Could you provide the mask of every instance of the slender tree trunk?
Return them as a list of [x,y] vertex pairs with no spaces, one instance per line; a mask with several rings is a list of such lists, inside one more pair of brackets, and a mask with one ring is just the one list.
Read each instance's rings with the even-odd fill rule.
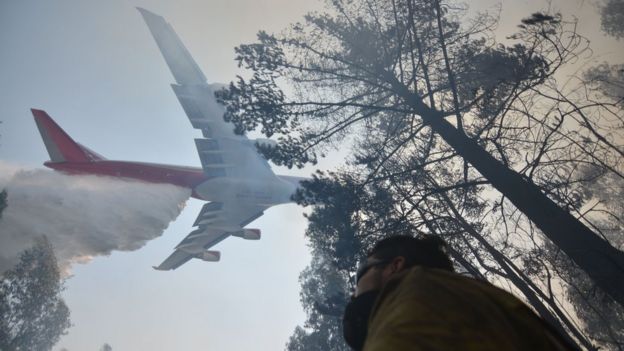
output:
[[423,103],[419,96],[413,93],[403,85],[390,72],[385,72],[384,76],[397,92],[432,129],[436,133],[488,180],[492,185],[505,196],[537,226],[544,234],[549,239],[583,270],[606,293],[622,306],[624,306],[624,252],[618,250],[596,234],[576,218],[553,202],[534,184],[503,164],[465,134],[460,132],[446,120],[441,112],[431,109]]

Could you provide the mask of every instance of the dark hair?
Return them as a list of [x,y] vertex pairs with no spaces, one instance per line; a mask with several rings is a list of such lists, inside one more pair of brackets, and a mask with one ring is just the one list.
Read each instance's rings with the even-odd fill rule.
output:
[[414,237],[406,235],[396,235],[384,239],[378,242],[369,253],[368,256],[372,256],[384,260],[389,260],[400,256],[405,258],[406,263],[405,267],[408,268],[418,265],[432,268],[436,268],[454,272],[453,264],[445,250],[446,246],[446,242],[440,238],[435,236],[429,235],[418,237]]

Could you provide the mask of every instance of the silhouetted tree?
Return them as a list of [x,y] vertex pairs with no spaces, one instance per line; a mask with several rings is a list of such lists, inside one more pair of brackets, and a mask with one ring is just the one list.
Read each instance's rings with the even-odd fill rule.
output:
[[607,63],[603,63],[594,67],[593,67],[586,71],[583,78],[586,80],[588,86],[603,96],[613,99],[618,105],[624,105],[624,64],[615,64],[611,65]]
[[350,348],[344,342],[342,331],[342,312],[348,298],[349,294],[344,276],[345,272],[337,269],[330,261],[325,259],[320,253],[316,252],[313,256],[312,263],[300,274],[301,290],[301,303],[308,316],[303,327],[297,326],[286,347],[288,351],[337,350],[350,351]]
[[[229,105],[229,117],[241,132],[260,125],[267,135],[276,134],[280,140],[279,148],[262,150],[274,161],[290,166],[316,161],[316,157],[347,139],[354,151],[344,172],[319,177],[307,185],[300,203],[314,205],[307,233],[315,259],[332,269],[306,269],[301,278],[303,285],[337,271],[347,287],[358,257],[364,256],[371,242],[394,233],[425,233],[443,236],[450,244],[449,250],[460,271],[489,280],[521,296],[543,317],[586,349],[596,349],[595,343],[609,343],[604,337],[578,325],[560,291],[579,288],[596,290],[596,282],[603,284],[595,275],[590,278],[562,258],[561,243],[577,240],[567,226],[552,227],[544,233],[558,245],[553,245],[540,235],[539,217],[549,216],[553,205],[567,213],[567,220],[592,228],[592,236],[621,249],[619,241],[602,234],[585,208],[591,201],[584,188],[596,177],[583,171],[589,164],[602,176],[622,177],[622,101],[597,80],[568,89],[556,83],[555,73],[587,48],[587,42],[557,15],[537,13],[523,20],[513,46],[496,45],[489,29],[494,22],[487,16],[462,25],[455,20],[463,16],[462,7],[434,1],[332,1],[329,15],[311,15],[282,37],[259,33],[260,43],[238,47],[240,63],[254,72],[249,82],[241,79],[220,97]],[[319,339],[336,334],[332,320],[342,300],[323,289],[301,289],[308,317],[304,328],[298,328],[288,344],[290,349],[313,349]],[[516,188],[536,196],[522,205],[508,199],[510,187],[524,184],[534,189]],[[574,248],[563,246],[564,255],[584,255],[593,245]],[[594,273],[601,275],[603,257],[599,253],[589,260]],[[591,285],[569,278],[562,265],[581,273]],[[543,208],[544,193],[554,203]],[[483,166],[497,168],[501,173],[491,173]],[[498,196],[490,189],[491,184],[502,193]]]
[[[509,251],[509,243],[498,242],[483,233],[484,225],[466,217],[480,216],[477,204],[473,204],[469,211],[464,202],[460,211],[453,202],[463,197],[458,189],[445,188],[437,184],[427,184],[434,179],[423,179],[427,174],[419,173],[420,183],[400,185],[399,175],[394,174],[391,189],[381,190],[376,188],[378,182],[364,183],[353,174],[332,173],[318,176],[308,183],[298,199],[301,204],[315,206],[308,217],[310,224],[306,232],[313,250],[313,263],[301,275],[302,286],[301,299],[308,316],[305,326],[297,329],[289,344],[290,349],[306,349],[309,342],[312,347],[319,344],[315,337],[326,339],[327,335],[334,335],[336,317],[341,314],[349,292],[353,290],[352,278],[357,258],[363,258],[372,245],[379,239],[394,234],[412,234],[425,233],[443,236],[451,245],[448,250],[460,270],[479,279],[489,279],[496,282],[507,281],[512,286],[511,291],[524,297],[537,312],[565,335],[571,332],[571,336],[589,349],[594,348],[580,329],[569,318],[566,311],[532,281],[523,268],[511,259],[517,252]],[[418,192],[416,184],[423,184],[423,193]],[[333,286],[334,290],[325,288],[323,284]],[[408,172],[404,179],[411,179]],[[413,194],[401,194],[406,190]],[[341,284],[335,283],[342,278]]]
[[[549,272],[554,278],[565,282],[566,297],[571,304],[577,316],[583,323],[588,335],[601,345],[613,350],[624,350],[624,308],[616,303],[602,291],[596,288],[595,283],[583,272],[570,262],[568,258],[552,245],[546,245],[532,255],[532,259],[539,262],[542,268],[536,271]],[[624,207],[621,200],[624,195],[624,179],[610,173],[604,174],[598,169],[591,167],[585,169],[587,176],[582,188],[582,196],[585,204],[582,216],[587,219],[594,229],[618,247],[624,247]]]
[[624,0],[606,0],[606,4],[601,9],[602,22],[601,22],[603,31],[612,36],[616,38],[620,39],[624,37]]
[[7,193],[6,189],[3,189],[0,193],[0,219],[2,218],[2,214],[5,209],[6,209],[7,205]]
[[50,350],[70,326],[69,310],[60,295],[63,288],[63,282],[52,247],[44,236],[37,241],[33,247],[23,252],[17,265],[3,274],[0,281],[0,349],[8,351],[15,350]]
[[[382,126],[387,132],[385,138],[396,147],[379,154],[376,170],[385,167],[385,161],[415,150],[425,152],[429,144],[443,158],[452,183],[440,184],[467,195],[475,184],[492,186],[591,278],[602,290],[624,306],[624,255],[563,207],[555,188],[547,183],[556,163],[546,158],[564,145],[572,146],[577,155],[616,172],[616,162],[602,155],[623,152],[591,122],[586,122],[585,108],[573,108],[573,101],[548,94],[560,91],[554,84],[554,74],[584,50],[586,43],[561,20],[560,16],[536,13],[523,21],[511,47],[496,44],[491,34],[492,20],[486,17],[462,24],[456,21],[465,13],[459,5],[435,0],[330,1],[328,13],[307,15],[305,24],[294,24],[290,31],[280,37],[260,32],[257,43],[236,48],[239,64],[253,73],[249,81],[241,78],[217,96],[227,105],[226,119],[234,123],[239,133],[259,127],[267,136],[278,135],[279,147],[262,150],[273,162],[290,166],[311,162],[330,145],[352,135],[359,135]],[[552,104],[544,110],[539,108],[540,97]],[[599,150],[588,150],[594,139]],[[583,128],[581,132],[569,133],[575,127]]]

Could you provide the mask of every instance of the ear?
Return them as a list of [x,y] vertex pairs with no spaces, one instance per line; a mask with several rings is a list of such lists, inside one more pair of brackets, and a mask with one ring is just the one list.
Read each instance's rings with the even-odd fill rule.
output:
[[393,259],[390,264],[391,271],[392,273],[396,273],[402,271],[405,267],[406,261],[404,257],[402,256],[398,256]]

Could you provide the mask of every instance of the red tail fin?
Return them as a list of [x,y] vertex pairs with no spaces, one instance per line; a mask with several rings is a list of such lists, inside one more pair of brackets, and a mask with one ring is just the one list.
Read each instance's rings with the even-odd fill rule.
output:
[[89,162],[103,159],[101,156],[75,142],[63,129],[59,127],[44,110],[31,109],[37,125],[52,162]]

